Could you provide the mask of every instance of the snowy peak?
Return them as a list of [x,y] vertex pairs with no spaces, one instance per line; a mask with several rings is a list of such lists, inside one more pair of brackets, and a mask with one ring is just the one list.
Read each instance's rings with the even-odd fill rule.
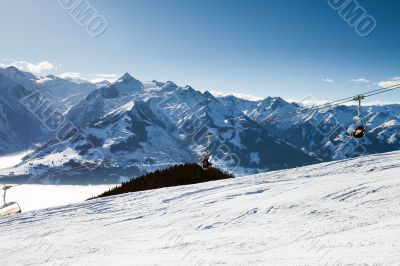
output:
[[128,96],[144,90],[144,86],[143,83],[133,77],[128,73],[126,73],[122,76],[114,83],[111,86],[115,87],[118,90],[119,96]]
[[269,97],[265,99],[264,98],[263,102],[269,102],[270,104],[269,108],[273,109],[273,110],[284,107],[285,106],[290,104],[281,98],[279,97],[275,97],[273,98]]
[[171,81],[168,81],[164,83],[163,82],[161,86],[162,90],[167,91],[172,91],[177,89],[178,87],[175,83]]
[[7,72],[7,76],[14,79],[23,79],[36,80],[37,78],[36,76],[28,72],[22,71],[13,66],[11,66],[4,69],[3,69],[6,74]]
[[136,85],[143,86],[143,85],[140,81],[136,79],[128,73],[124,73],[115,83],[116,84],[125,84]]
[[96,85],[97,89],[98,88],[109,86],[111,85],[111,82],[107,80],[102,80],[104,81],[95,82],[94,85]]
[[38,80],[38,77],[28,72],[25,72],[20,70],[13,66],[9,66],[11,67],[4,68],[0,68],[0,74],[7,77],[12,80],[16,83],[24,87],[29,90],[32,90],[37,89],[36,81]]
[[132,80],[136,80],[135,78],[131,76],[128,72],[125,73],[116,81],[119,82],[117,81],[122,82],[128,82]]

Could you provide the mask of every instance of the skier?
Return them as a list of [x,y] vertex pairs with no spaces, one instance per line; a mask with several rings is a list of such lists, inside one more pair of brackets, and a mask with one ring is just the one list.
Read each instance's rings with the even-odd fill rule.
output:
[[365,134],[365,129],[363,125],[359,125],[355,130],[353,133],[353,137],[359,139],[363,138]]
[[347,135],[354,138],[358,139],[362,139],[365,135],[366,132],[365,129],[364,125],[357,125],[359,126],[351,125],[347,131]]
[[207,170],[208,169],[212,166],[212,163],[209,162],[209,157],[207,154],[202,161],[202,165],[203,169]]

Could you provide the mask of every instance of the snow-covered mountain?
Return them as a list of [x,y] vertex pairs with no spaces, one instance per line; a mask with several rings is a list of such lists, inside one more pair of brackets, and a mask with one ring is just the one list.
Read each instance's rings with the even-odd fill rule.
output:
[[303,107],[295,103],[289,103],[280,98],[273,98],[269,97],[263,100],[253,102],[236,98],[232,96],[219,98],[225,105],[231,108],[238,106],[240,110],[249,117],[260,124],[270,133],[306,152],[326,161],[342,159],[361,155],[392,151],[400,148],[400,133],[399,129],[400,117],[400,104],[395,104],[380,106],[367,106],[362,108],[362,115],[367,128],[368,133],[363,140],[355,140],[346,136],[347,128],[354,122],[353,118],[357,112],[357,106],[337,106],[324,110],[305,112],[297,116],[283,117],[288,114],[302,109]]
[[[296,103],[289,103],[278,97],[269,97],[259,101],[250,101],[232,96],[216,97],[206,91],[202,93],[189,86],[181,87],[170,81],[164,82],[153,81],[144,83],[126,73],[113,83],[90,84],[80,81],[66,80],[54,76],[36,77],[29,73],[20,72],[12,67],[4,70],[9,77],[16,79],[32,90],[36,89],[46,94],[65,115],[65,119],[77,127],[79,134],[50,139],[25,158],[18,167],[6,170],[20,176],[20,181],[28,179],[32,182],[63,182],[72,183],[87,182],[92,183],[117,182],[121,179],[178,163],[198,161],[207,152],[207,142],[203,135],[210,132],[214,137],[208,148],[215,166],[241,175],[293,167],[324,161],[335,160],[373,153],[392,151],[400,148],[399,132],[400,114],[400,105],[374,106],[364,107],[362,111],[368,127],[367,137],[359,142],[345,135],[346,128],[352,123],[356,110],[354,106],[338,106],[330,110],[322,110],[277,120],[275,118],[300,110],[304,107]],[[93,171],[88,171],[84,164],[101,164]],[[0,175],[7,175],[4,170]]]
[[0,74],[12,80],[16,83],[23,87],[28,91],[32,92],[37,90],[41,92],[43,96],[52,101],[54,109],[59,109],[65,114],[71,107],[79,102],[87,96],[90,92],[94,90],[99,86],[105,85],[106,83],[93,84],[89,82],[81,80],[64,79],[51,75],[43,77],[39,77],[27,72],[22,71],[12,66],[7,68],[0,68]]
[[37,80],[36,82],[42,92],[46,94],[46,96],[53,100],[55,102],[54,107],[59,109],[66,113],[74,106],[87,96],[91,92],[97,88],[96,84],[91,83],[82,81],[78,82],[73,80],[65,79],[60,78],[53,75],[48,75]]
[[34,114],[32,114],[22,102],[23,98],[29,95],[29,91],[9,78],[0,73],[0,154],[12,153],[29,148],[34,143],[45,141],[49,138],[49,132]]
[[6,265],[114,265],[287,265],[400,265],[399,221],[400,217],[399,199],[400,191],[400,151],[335,162],[325,163],[299,168],[200,184],[132,193],[21,214],[0,220],[0,261]]
[[[14,173],[21,174],[31,182],[43,182],[43,173],[46,181],[74,183],[79,181],[92,183],[105,182],[115,183],[123,176],[133,176],[178,163],[199,161],[208,149],[204,134],[211,133],[215,136],[208,148],[213,157],[213,162],[217,167],[239,174],[252,173],[298,166],[318,162],[318,159],[271,135],[264,128],[237,109],[230,109],[208,92],[200,93],[189,86],[180,87],[171,82],[165,83],[154,81],[143,84],[126,73],[112,85],[94,90],[83,100],[69,111],[67,117],[81,128],[82,137],[73,142],[73,137],[58,141],[51,141],[30,154],[18,168],[13,170]],[[102,155],[102,165],[89,172],[80,166],[85,162],[85,156],[96,151]],[[79,167],[80,177],[76,177],[75,168]],[[32,170],[33,166],[40,166],[40,171]]]
[[28,72],[21,71],[14,67],[0,68],[0,155],[17,152],[32,148],[36,144],[47,141],[52,138],[52,134],[42,121],[22,104],[22,99],[35,92],[39,92],[43,100],[48,101],[49,112],[53,112],[58,111],[66,114],[70,108],[79,102],[84,98],[92,91],[96,89],[98,85],[85,82],[81,82],[77,83],[70,80],[62,79],[51,75],[44,77],[38,77]]

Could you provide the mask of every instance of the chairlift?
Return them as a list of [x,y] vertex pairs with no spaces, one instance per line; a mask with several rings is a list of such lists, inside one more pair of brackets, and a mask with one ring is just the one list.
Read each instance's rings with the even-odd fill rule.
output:
[[363,121],[361,114],[361,101],[366,98],[365,97],[361,95],[358,96],[353,99],[356,101],[358,101],[358,110],[356,116],[353,117],[354,121],[355,121],[354,124],[349,127],[347,131],[347,135],[356,139],[361,139],[365,136],[366,132],[366,127]]
[[208,133],[203,137],[207,139],[207,145],[205,153],[202,160],[200,164],[204,170],[210,169],[208,168],[212,167],[212,163],[209,161],[211,156],[210,153],[209,149],[213,135],[210,133]]
[[21,213],[21,209],[18,203],[16,202],[11,202],[7,203],[6,200],[6,194],[7,190],[8,190],[15,186],[5,185],[1,188],[3,191],[3,204],[0,208],[0,217],[9,216],[7,215],[12,215],[16,214]]

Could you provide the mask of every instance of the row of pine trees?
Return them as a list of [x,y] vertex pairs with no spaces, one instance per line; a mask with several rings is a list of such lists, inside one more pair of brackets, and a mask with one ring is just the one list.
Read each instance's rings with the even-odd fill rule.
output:
[[205,170],[197,164],[183,164],[179,165],[176,165],[163,170],[160,170],[140,176],[111,189],[94,198],[97,198],[115,195],[131,192],[135,192],[156,189],[160,188],[193,184],[224,179],[233,178],[235,177],[233,175],[222,171],[216,168],[212,168]]

